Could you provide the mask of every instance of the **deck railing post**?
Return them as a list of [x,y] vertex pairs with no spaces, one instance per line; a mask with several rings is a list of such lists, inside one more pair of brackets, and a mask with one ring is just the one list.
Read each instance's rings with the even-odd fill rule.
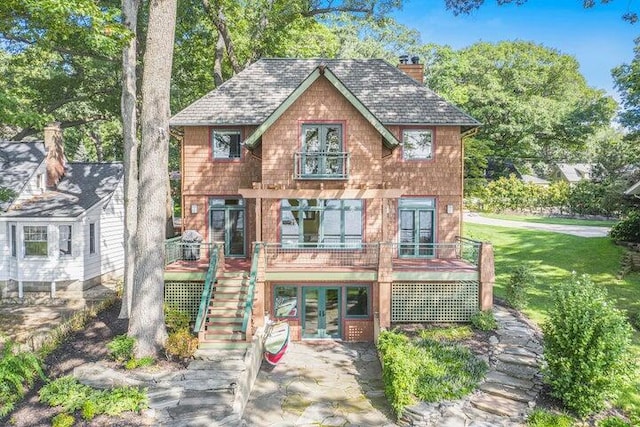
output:
[[494,259],[494,254],[492,244],[488,242],[483,242],[480,247],[479,260],[478,258],[479,280],[479,309],[483,311],[491,309],[493,306],[493,287],[495,282]]

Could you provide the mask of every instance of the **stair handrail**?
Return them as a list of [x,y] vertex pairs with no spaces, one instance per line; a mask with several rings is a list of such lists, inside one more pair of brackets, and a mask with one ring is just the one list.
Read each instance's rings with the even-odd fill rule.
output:
[[220,248],[218,243],[214,243],[210,255],[209,266],[205,278],[205,282],[194,326],[193,332],[199,333],[202,327],[204,321],[205,315],[211,296],[213,289],[213,284],[215,281],[215,273],[217,269],[218,261],[218,255]]
[[249,321],[253,307],[253,302],[257,277],[259,261],[259,257],[262,247],[262,243],[257,242],[254,246],[250,273],[250,277],[243,319],[242,327],[241,332],[246,335],[248,327]]

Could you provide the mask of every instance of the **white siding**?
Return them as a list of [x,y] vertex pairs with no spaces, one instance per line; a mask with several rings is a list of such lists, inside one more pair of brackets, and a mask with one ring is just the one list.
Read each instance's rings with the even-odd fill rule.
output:
[[100,226],[101,232],[99,236],[99,241],[101,264],[101,274],[105,274],[117,272],[121,273],[124,268],[124,199],[123,180],[121,180],[109,201],[102,211],[100,221]]
[[9,279],[9,271],[11,259],[10,253],[9,238],[9,223],[0,222],[0,283]]
[[[83,221],[83,245],[84,267],[84,281],[98,276],[101,274],[101,245],[98,243],[102,233],[100,221],[100,217],[102,209],[100,204],[95,206],[87,212]],[[95,236],[96,242],[95,249],[95,253],[91,254],[90,251],[90,224],[95,224]]]

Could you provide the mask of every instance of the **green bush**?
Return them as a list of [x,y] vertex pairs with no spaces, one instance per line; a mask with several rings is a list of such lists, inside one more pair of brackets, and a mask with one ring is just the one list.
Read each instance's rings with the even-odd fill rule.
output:
[[475,314],[471,316],[470,321],[473,327],[479,330],[484,331],[489,331],[497,329],[498,325],[492,310],[477,311]]
[[530,268],[524,265],[521,265],[512,270],[509,281],[505,288],[505,297],[508,304],[514,308],[520,310],[526,307],[528,303],[527,290],[534,282],[534,276]]
[[611,228],[610,235],[612,239],[637,243],[640,243],[640,211],[636,210],[630,212],[627,218],[617,223]]
[[624,373],[630,370],[628,351],[631,337],[631,329],[624,314],[609,301],[604,289],[595,285],[586,275],[559,286],[553,293],[554,306],[549,310],[548,320],[543,324],[544,340],[544,354],[547,364],[544,373],[546,382],[551,386],[552,395],[560,399],[566,407],[574,411],[581,417],[602,409],[606,400],[615,397],[623,380]]
[[164,305],[165,323],[169,333],[177,331],[183,329],[189,329],[190,325],[190,315],[188,312],[180,310],[172,306],[166,304]]
[[0,417],[9,413],[13,408],[16,402],[24,396],[27,388],[32,386],[37,377],[45,378],[42,368],[41,360],[34,353],[17,351],[15,347],[15,343],[11,340],[7,340],[4,345],[0,354]]
[[192,358],[198,347],[198,338],[191,333],[189,329],[184,328],[169,334],[168,338],[165,344],[165,350],[168,355],[177,357],[183,359]]
[[107,343],[107,347],[109,350],[109,354],[111,358],[118,362],[123,363],[133,358],[133,354],[135,342],[135,339],[124,334],[116,336],[111,342]]
[[473,337],[473,332],[468,325],[458,325],[460,326],[436,327],[432,327],[419,331],[420,338],[438,341],[460,341]]
[[563,414],[557,414],[541,409],[534,409],[527,419],[527,427],[572,427],[574,423],[572,418]]
[[75,419],[72,415],[64,413],[61,413],[52,418],[52,427],[72,427],[75,423]]
[[632,424],[621,419],[622,418],[614,417],[608,417],[599,421],[598,420],[597,426],[600,427],[632,427]]
[[139,358],[141,359],[132,358],[125,362],[124,367],[129,370],[138,368],[143,367],[152,366],[155,362],[156,361],[154,357],[150,356],[145,356],[147,357]]
[[433,402],[448,399],[458,399],[473,391],[486,373],[487,365],[476,358],[468,349],[461,346],[425,339],[414,341],[399,333],[383,331],[378,339],[378,348],[382,358],[385,393],[396,415],[400,418],[405,407],[413,403],[416,397],[424,401]]
[[98,390],[82,384],[69,375],[57,379],[47,384],[39,390],[40,401],[53,407],[61,406],[66,413],[72,413],[80,410],[84,419],[89,421],[99,414],[116,415],[126,411],[134,411],[138,412],[148,406],[148,401],[145,390],[134,387],[119,387],[108,390]]

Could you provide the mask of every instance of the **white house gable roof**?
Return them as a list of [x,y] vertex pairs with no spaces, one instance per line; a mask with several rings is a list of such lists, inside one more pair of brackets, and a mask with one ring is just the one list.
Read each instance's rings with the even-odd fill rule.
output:
[[[0,187],[9,190],[18,196],[45,158],[46,154],[43,142],[24,142],[0,141]],[[0,202],[0,212],[7,210],[15,198],[14,196],[9,200],[4,202]]]

